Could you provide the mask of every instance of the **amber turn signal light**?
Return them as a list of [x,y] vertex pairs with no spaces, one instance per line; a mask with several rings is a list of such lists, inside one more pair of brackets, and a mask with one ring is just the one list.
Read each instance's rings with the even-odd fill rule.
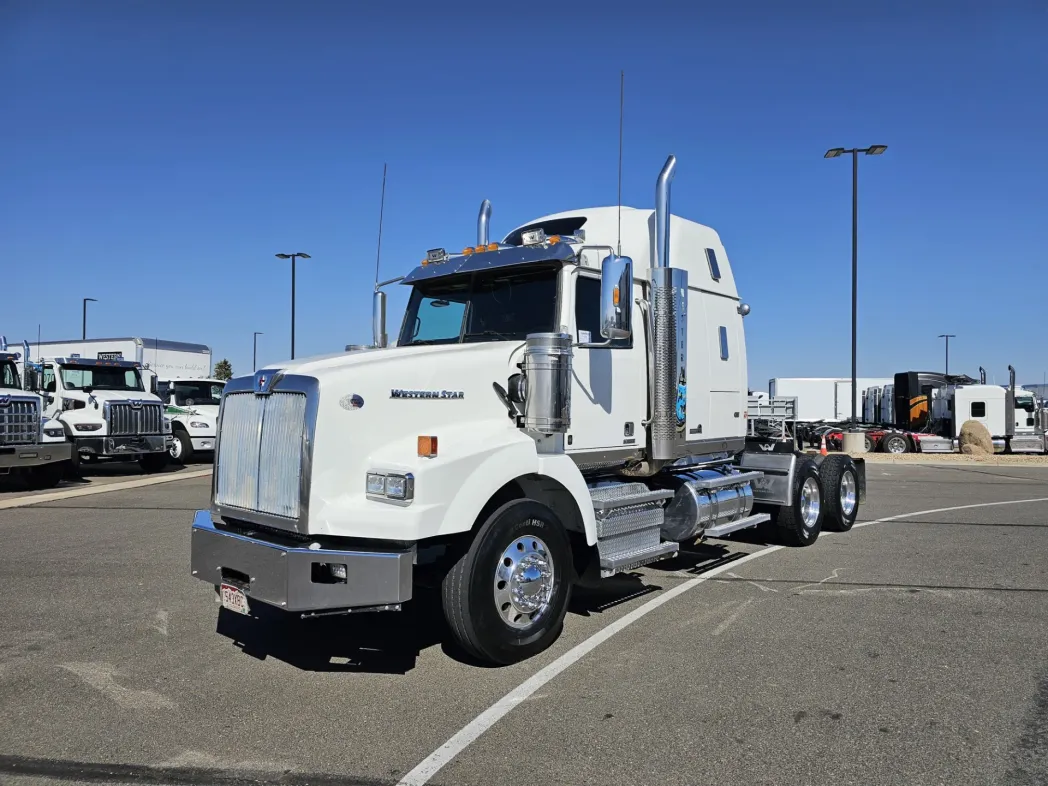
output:
[[418,436],[417,441],[418,457],[432,458],[437,456],[438,452],[438,440],[436,436]]

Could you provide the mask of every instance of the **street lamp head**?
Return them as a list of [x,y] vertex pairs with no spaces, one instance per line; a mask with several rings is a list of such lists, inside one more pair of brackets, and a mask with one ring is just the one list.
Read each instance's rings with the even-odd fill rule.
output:
[[82,299],[86,302],[97,302],[97,299],[91,298],[84,298]]
[[824,154],[824,158],[833,158],[841,156],[845,152],[843,148],[834,148],[829,150]]
[[298,258],[310,259],[311,257],[310,255],[302,252],[298,252],[295,256],[300,257]]
[[280,259],[287,259],[291,258],[291,255],[282,253],[277,253],[275,256]]
[[865,151],[867,155],[878,155],[882,154],[886,151],[887,147],[886,145],[872,145]]

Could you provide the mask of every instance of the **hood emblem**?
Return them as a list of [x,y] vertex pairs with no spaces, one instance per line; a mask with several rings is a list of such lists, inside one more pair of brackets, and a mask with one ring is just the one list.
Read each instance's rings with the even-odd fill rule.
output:
[[364,405],[364,400],[359,394],[350,394],[342,397],[339,401],[340,406],[347,411],[351,411],[361,409]]
[[8,405],[11,400],[10,396],[4,395],[0,397],[0,407],[4,407]]
[[283,371],[277,370],[266,370],[257,372],[254,377],[253,392],[257,395],[268,395],[272,393],[274,387],[283,375]]

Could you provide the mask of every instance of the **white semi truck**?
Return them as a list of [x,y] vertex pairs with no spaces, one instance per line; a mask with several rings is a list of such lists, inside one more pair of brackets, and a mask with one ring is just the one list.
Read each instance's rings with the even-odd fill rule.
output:
[[865,465],[842,454],[821,460],[795,452],[792,443],[747,439],[746,316],[723,245],[715,230],[670,214],[670,185],[676,161],[670,156],[657,181],[655,211],[621,208],[621,249],[617,208],[595,208],[546,216],[519,227],[498,243],[488,241],[489,202],[481,206],[477,244],[456,255],[435,249],[399,282],[412,288],[395,349],[387,345],[384,292],[376,285],[374,347],[279,364],[228,382],[222,399],[211,506],[194,517],[191,541],[191,575],[214,586],[225,611],[249,614],[262,603],[305,617],[402,608],[416,585],[439,587],[450,633],[467,652],[484,661],[509,664],[549,647],[560,633],[574,582],[599,579],[677,555],[681,545],[763,524],[789,545],[809,546],[823,528],[850,529],[865,495]]
[[[72,446],[66,439],[66,433],[62,425],[45,417],[42,396],[24,387],[17,365],[22,361],[23,353],[9,352],[6,339],[0,335],[0,475],[21,475],[29,487],[35,489],[49,488],[58,484],[71,468]],[[28,345],[23,343],[23,351],[28,357]]]
[[161,471],[168,462],[168,442],[171,432],[171,423],[164,413],[164,406],[153,392],[155,376],[134,361],[62,357],[45,357],[35,363],[26,363],[28,385],[43,396],[45,413],[54,422],[61,423],[73,445],[73,464],[103,460],[137,461],[145,472]]
[[172,437],[169,448],[170,457],[176,463],[185,464],[196,454],[212,454],[215,448],[220,400],[226,381],[211,378],[157,377],[157,394],[166,406],[166,412],[172,422]]

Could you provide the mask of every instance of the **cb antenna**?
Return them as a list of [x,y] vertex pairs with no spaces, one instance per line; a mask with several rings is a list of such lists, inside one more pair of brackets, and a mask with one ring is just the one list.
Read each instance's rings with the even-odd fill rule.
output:
[[375,287],[377,292],[379,280],[379,269],[381,254],[381,245],[384,209],[384,199],[386,183],[387,165],[388,164],[384,163],[382,185],[380,203],[380,212],[377,251],[376,260]]
[[617,250],[617,255],[621,257],[621,231],[622,181],[622,165],[623,131],[624,95],[624,71],[620,71],[620,114],[618,176],[617,217],[618,227]]

